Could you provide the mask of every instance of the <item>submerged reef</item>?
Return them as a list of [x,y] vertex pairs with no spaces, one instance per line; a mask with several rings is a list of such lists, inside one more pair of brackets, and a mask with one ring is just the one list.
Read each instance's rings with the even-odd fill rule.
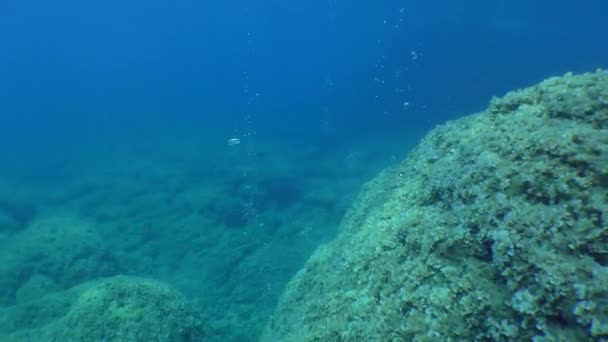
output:
[[51,291],[64,290],[81,282],[118,273],[121,268],[104,244],[93,225],[76,217],[65,215],[58,215],[33,221],[29,226],[12,236],[11,240],[0,246],[0,261],[0,306],[26,302],[39,297]]
[[552,78],[530,88],[516,91],[492,100],[487,110],[443,125],[431,131],[401,164],[387,169],[367,184],[343,220],[338,237],[329,244],[321,246],[286,287],[274,315],[265,328],[262,341],[557,341],[608,341],[608,72],[599,70],[593,73]]
[[158,281],[140,278],[118,276],[101,282],[82,293],[70,310],[56,325],[51,334],[56,341],[174,341],[181,342],[204,341],[203,324],[195,310],[188,304],[183,296],[168,286]]
[[165,341],[190,342],[206,340],[203,323],[199,315],[180,293],[161,282],[143,278],[124,276],[116,276],[82,284],[68,290],[49,294],[35,301],[14,306],[0,311],[0,324],[12,332],[7,335],[0,334],[1,341]]
[[0,335],[0,341],[179,341],[185,342],[206,340],[202,321],[198,313],[179,292],[159,281],[129,276],[106,277],[118,273],[123,269],[104,242],[94,225],[72,215],[56,215],[35,220],[26,228],[16,233],[8,240],[0,245]]

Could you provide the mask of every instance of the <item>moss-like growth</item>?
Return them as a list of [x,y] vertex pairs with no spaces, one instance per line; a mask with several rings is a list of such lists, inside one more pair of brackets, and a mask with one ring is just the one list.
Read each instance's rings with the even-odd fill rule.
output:
[[67,289],[81,282],[117,273],[119,268],[116,262],[104,245],[94,226],[73,216],[56,216],[35,221],[26,228],[5,241],[0,252],[0,305],[8,305],[26,301],[43,295],[51,291]]
[[51,335],[56,341],[166,341],[185,342],[204,341],[204,334],[201,320],[192,308],[187,303],[183,296],[168,286],[157,281],[138,278],[119,276],[102,282],[84,291],[72,306],[67,314],[53,327]]
[[37,300],[0,310],[0,340],[13,342],[32,341],[114,341],[197,342],[206,340],[202,322],[198,313],[188,304],[183,296],[170,287],[158,281],[134,277],[119,276],[85,283],[65,291],[52,293]]
[[480,341],[484,340],[501,341],[594,341],[608,338],[608,155],[608,72],[598,71],[588,74],[549,79],[532,88],[513,92],[500,99],[493,99],[487,111],[442,125],[429,133],[402,164],[384,171],[365,186],[359,198],[343,220],[339,236],[330,244],[320,247],[287,287],[262,339],[266,341]]
[[86,290],[97,283],[96,281],[84,283],[64,291],[50,292],[24,302],[12,306],[0,307],[0,341],[14,342],[31,341],[52,341],[52,338],[48,332],[49,328],[53,327],[56,322],[66,315],[71,306],[80,295]]

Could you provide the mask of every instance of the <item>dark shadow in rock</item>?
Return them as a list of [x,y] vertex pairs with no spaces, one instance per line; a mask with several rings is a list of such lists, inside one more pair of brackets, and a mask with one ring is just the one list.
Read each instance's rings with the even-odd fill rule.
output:
[[244,206],[240,205],[231,205],[226,207],[222,208],[220,213],[219,218],[224,225],[228,228],[242,228],[247,225],[248,221]]
[[215,201],[210,203],[200,210],[199,209],[199,214],[204,215],[210,215],[215,218],[216,223],[230,229],[238,229],[243,228],[248,224],[249,220],[246,209],[246,202],[231,201],[225,202]]
[[301,200],[302,194],[301,190],[297,184],[296,180],[288,178],[277,178],[273,179],[264,180],[258,183],[258,192],[256,193],[254,202],[257,208],[261,209],[274,208],[281,210],[290,208],[296,203]]
[[5,199],[0,199],[0,210],[14,220],[20,227],[24,227],[28,225],[33,219],[36,215],[37,210],[34,204],[24,202],[12,201]]

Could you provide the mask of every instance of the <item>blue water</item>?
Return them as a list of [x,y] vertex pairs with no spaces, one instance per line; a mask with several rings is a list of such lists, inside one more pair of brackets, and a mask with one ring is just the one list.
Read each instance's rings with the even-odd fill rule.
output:
[[[128,273],[162,280],[184,293],[209,320],[223,321],[212,328],[216,340],[255,340],[284,285],[319,244],[333,237],[338,223],[362,184],[385,166],[402,159],[428,130],[443,122],[485,109],[490,98],[565,72],[582,72],[608,67],[607,21],[608,3],[600,0],[498,1],[345,1],[341,0],[281,1],[74,1],[3,0],[0,4],[0,208],[12,223],[0,223],[0,243],[7,243],[34,221],[68,213],[97,226],[110,251],[134,262],[111,274]],[[188,242],[169,231],[196,232],[203,240],[216,228],[228,248],[221,254],[180,255],[174,251],[188,246]],[[230,275],[214,273],[244,241],[253,241],[246,255],[233,262],[239,265]],[[216,311],[203,309],[212,305],[247,316],[254,322],[242,328],[234,321],[218,319]],[[267,277],[247,290],[248,270],[268,267]],[[171,201],[194,187],[214,198],[199,197],[173,205]],[[269,289],[264,301],[240,298],[233,293],[256,292]],[[294,251],[285,265],[277,268],[275,258],[287,249]],[[141,240],[139,248],[116,243],[134,237]],[[124,213],[102,214],[122,205],[130,207]],[[207,297],[199,291],[206,286],[217,291]],[[206,272],[196,272],[197,266],[215,264]],[[240,145],[227,146],[228,139],[240,139]],[[252,231],[255,238],[234,238]],[[19,305],[15,297],[3,305]],[[180,272],[175,264],[190,265]]]
[[[10,123],[39,126],[43,132],[79,129],[81,125],[113,129],[119,125],[139,125],[151,118],[239,130],[246,131],[245,112],[255,116],[255,129],[263,135],[299,135],[303,140],[318,136],[327,121],[333,136],[383,135],[389,126],[399,132],[417,125],[426,128],[438,122],[484,108],[489,98],[553,75],[605,67],[608,48],[602,39],[608,27],[604,19],[607,4],[598,0],[573,3],[568,1],[469,1],[462,5],[439,0],[423,2],[387,1],[377,4],[333,0],[313,1],[289,5],[282,1],[212,3],[189,1],[174,3],[160,1],[130,2],[111,1],[88,3],[64,0],[53,2],[8,0],[0,4],[0,36],[3,52],[0,56],[2,109]],[[411,103],[404,112],[402,105],[405,101]]]

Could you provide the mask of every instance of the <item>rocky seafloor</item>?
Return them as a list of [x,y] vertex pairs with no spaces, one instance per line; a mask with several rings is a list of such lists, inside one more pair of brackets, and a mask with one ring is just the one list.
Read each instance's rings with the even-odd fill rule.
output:
[[61,159],[61,168],[37,167],[44,172],[0,178],[0,341],[248,341],[270,341],[608,341],[608,72],[599,70],[592,73],[551,78],[539,84],[492,100],[486,111],[446,123],[429,132],[402,162],[384,169],[356,195],[361,183],[409,150],[408,144],[390,145],[399,152],[388,151],[381,145],[330,153],[322,149],[263,144],[233,148],[200,141],[152,146],[125,152],[122,145],[106,154],[90,153],[89,161]]
[[302,265],[319,243],[334,236],[337,225],[363,182],[383,167],[391,155],[369,145],[330,150],[325,147],[269,141],[245,142],[238,146],[227,146],[223,137],[184,133],[175,139],[153,132],[152,140],[134,142],[116,138],[116,146],[80,146],[69,150],[60,145],[55,154],[23,153],[24,159],[10,159],[4,154],[0,181],[0,341],[256,341],[285,284]]

